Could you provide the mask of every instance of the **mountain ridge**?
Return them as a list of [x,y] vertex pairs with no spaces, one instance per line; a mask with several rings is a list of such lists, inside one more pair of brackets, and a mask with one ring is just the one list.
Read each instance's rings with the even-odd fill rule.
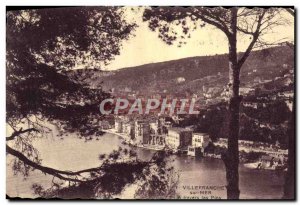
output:
[[[217,86],[225,86],[228,82],[228,54],[220,54],[212,56],[197,56],[160,62],[146,64],[138,66],[127,67],[113,71],[88,71],[94,74],[85,81],[95,88],[100,86],[107,90],[127,91],[150,92],[166,91],[172,93],[189,89],[193,92],[200,92],[204,85],[208,87]],[[271,80],[282,75],[287,70],[292,70],[294,65],[290,65],[291,61],[294,57],[294,51],[287,46],[278,46],[251,52],[241,71],[241,86],[250,86],[257,77],[261,80]],[[83,73],[87,71],[79,71]]]

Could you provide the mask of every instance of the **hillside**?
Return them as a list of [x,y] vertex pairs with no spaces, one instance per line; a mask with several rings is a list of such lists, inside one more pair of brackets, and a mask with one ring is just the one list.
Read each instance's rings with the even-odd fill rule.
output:
[[[91,77],[83,79],[93,87],[97,87],[101,85],[106,90],[113,89],[120,91],[140,91],[141,93],[154,92],[160,92],[165,91],[171,93],[188,90],[194,93],[201,93],[205,87],[217,87],[222,88],[228,83],[228,62],[227,55],[217,55],[213,56],[207,56],[195,57],[143,65],[134,67],[125,68],[115,71],[106,72],[89,70],[90,71],[76,71],[81,72],[83,77],[85,72],[92,73]],[[241,87],[252,87],[254,82],[261,82],[273,80],[277,77],[282,77],[289,70],[293,69],[294,54],[292,49],[287,46],[280,46],[252,52],[242,68],[241,77]]]

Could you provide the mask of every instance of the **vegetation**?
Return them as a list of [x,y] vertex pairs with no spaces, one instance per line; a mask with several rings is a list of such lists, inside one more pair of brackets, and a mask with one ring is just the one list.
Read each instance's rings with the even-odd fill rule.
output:
[[[286,149],[288,141],[287,137],[287,133],[289,117],[292,112],[288,108],[285,102],[279,99],[270,101],[265,107],[259,105],[257,108],[241,106],[239,139],[244,140],[248,140],[258,142],[266,142],[272,144],[279,143],[282,148]],[[194,126],[195,132],[201,132],[208,133],[212,140],[215,141],[219,138],[228,138],[228,131],[229,115],[225,102],[210,106],[209,109],[201,110],[199,115],[192,115],[184,118],[177,126],[183,127]],[[257,99],[259,96],[255,96]]]
[[[193,93],[202,94],[202,87],[205,86],[209,88],[214,87],[218,87],[222,88],[228,83],[227,64],[228,59],[226,54],[221,55],[194,57],[175,60],[164,62],[154,63],[133,67],[121,69],[117,71],[106,71],[107,75],[102,75],[102,71],[95,71],[90,74],[92,78],[86,78],[85,82],[94,86],[100,85],[103,81],[103,87],[107,90],[114,88],[117,90],[123,90],[127,87],[134,91],[140,91],[145,94],[145,91],[161,92],[162,90],[166,90],[170,93],[176,94],[181,92],[185,92],[188,88]],[[284,69],[282,65],[290,62],[290,58],[294,55],[292,50],[287,46],[282,45],[252,52],[241,70],[241,86],[253,86],[253,81],[257,76],[264,80],[273,80],[277,77],[283,76],[285,72],[292,70],[293,66]],[[185,80],[185,83],[177,83],[176,79],[182,76]],[[209,76],[215,76],[216,80],[205,80]],[[88,73],[91,71],[87,70],[85,71],[81,71],[81,73]],[[75,72],[76,73],[80,71],[70,71],[70,75]],[[254,69],[256,69],[257,73],[253,73]],[[133,79],[132,76],[139,76]],[[217,76],[219,72],[221,75]]]
[[[83,198],[114,198],[121,194],[130,185],[137,185],[135,198],[174,198],[177,181],[174,171],[165,160],[167,156],[159,152],[148,162],[138,161],[135,152],[120,149],[108,155],[100,155],[99,158],[102,163],[97,167],[76,171],[60,170],[43,165],[38,151],[32,144],[33,138],[44,137],[53,131],[48,125],[55,125],[61,137],[69,133],[78,133],[88,140],[95,136],[99,137],[102,133],[98,126],[102,117],[98,111],[99,102],[110,96],[102,88],[101,82],[92,88],[89,80],[95,72],[104,77],[111,74],[101,71],[101,66],[109,63],[119,52],[123,41],[129,39],[137,25],[126,21],[123,8],[117,7],[72,7],[74,8],[12,11],[7,12],[7,44],[6,53],[7,111],[6,116],[8,129],[12,130],[11,135],[6,137],[6,152],[14,157],[13,169],[15,173],[19,172],[26,176],[34,169],[53,176],[52,187],[47,190],[37,184],[33,184],[33,189],[40,197]],[[239,161],[238,138],[272,142],[278,141],[287,147],[287,142],[281,136],[289,134],[289,165],[285,197],[292,198],[294,193],[288,185],[293,184],[294,168],[294,118],[287,123],[290,112],[284,102],[279,100],[272,103],[268,107],[248,108],[239,106],[244,96],[239,96],[239,86],[249,78],[241,71],[246,69],[262,68],[259,73],[270,77],[287,74],[294,65],[289,65],[289,69],[270,72],[256,63],[258,56],[263,55],[258,62],[265,62],[265,55],[269,59],[266,63],[266,68],[275,68],[285,61],[293,61],[293,51],[289,50],[288,58],[278,59],[283,47],[267,49],[257,52],[251,52],[255,47],[269,46],[271,42],[265,42],[262,37],[274,27],[283,24],[279,14],[284,10],[276,8],[234,8],[227,9],[219,7],[211,8],[201,7],[179,8],[163,7],[165,8],[147,8],[142,19],[149,22],[150,29],[159,32],[159,37],[168,44],[172,44],[180,36],[170,26],[175,25],[182,28],[182,39],[188,38],[192,30],[186,19],[192,22],[192,26],[204,28],[206,24],[211,24],[224,33],[228,41],[229,54],[211,57],[192,58],[187,60],[190,72],[184,71],[185,61],[181,61],[176,69],[167,69],[164,74],[155,72],[155,65],[147,65],[141,80],[124,80],[120,86],[127,85],[143,88],[140,83],[149,82],[161,80],[159,76],[165,77],[166,72],[171,79],[176,78],[178,73],[185,73],[186,77],[193,85],[198,79],[213,75],[217,72],[225,73],[224,62],[229,65],[229,77],[223,77],[221,82],[228,82],[229,103],[209,109],[197,116],[198,123],[196,129],[210,134],[214,139],[218,136],[228,137],[228,152],[222,152],[226,170],[228,199],[239,199],[239,185],[238,165]],[[249,44],[244,53],[237,53],[238,33],[250,38]],[[112,82],[116,83],[120,79],[127,79],[125,75],[140,76],[133,73],[139,69],[124,69],[126,72],[117,72]],[[84,64],[94,68],[92,72],[72,72],[71,70]],[[264,86],[264,89],[278,89],[276,81]],[[188,126],[194,117],[185,119],[180,126]],[[197,68],[201,62],[211,68],[206,70]],[[168,65],[177,65],[178,61],[171,61]],[[69,182],[68,188],[61,181]],[[162,87],[158,82],[156,89]],[[178,88],[171,83],[169,87]],[[251,159],[257,157],[250,155]]]
[[[240,84],[240,73],[243,66],[250,54],[253,48],[271,45],[264,38],[267,33],[271,32],[274,27],[285,24],[287,20],[282,19],[280,13],[287,10],[276,8],[243,8],[233,7],[229,8],[217,7],[212,8],[204,7],[190,7],[186,8],[178,7],[153,8],[145,9],[143,20],[149,22],[149,28],[153,31],[158,31],[158,37],[168,44],[172,44],[175,40],[180,46],[185,43],[181,40],[177,41],[181,35],[184,38],[190,36],[191,31],[196,29],[205,27],[206,24],[210,24],[223,33],[226,37],[228,45],[228,64],[229,78],[228,85],[229,99],[228,108],[229,112],[228,135],[228,151],[222,157],[226,168],[227,190],[227,199],[238,199],[240,194],[239,185],[239,176],[238,172],[239,156],[238,146],[239,130],[239,125],[240,103],[242,99],[239,92]],[[246,48],[244,53],[239,56],[237,50],[237,43],[240,36],[247,36],[250,40]],[[180,30],[178,33],[173,26],[178,26]],[[272,41],[271,44],[275,45]]]
[[[66,171],[44,166],[41,162],[38,150],[32,144],[33,139],[39,137],[45,137],[52,132],[49,125],[55,125],[59,132],[58,136],[63,137],[65,134],[75,132],[88,139],[102,134],[98,127],[101,117],[98,111],[98,106],[101,100],[110,96],[100,88],[92,89],[86,84],[79,80],[77,75],[67,75],[68,71],[81,63],[95,67],[94,62],[98,62],[99,67],[113,59],[119,52],[122,41],[129,38],[136,25],[125,21],[123,8],[113,7],[80,7],[76,8],[48,9],[8,11],[7,17],[7,123],[12,132],[11,136],[6,137],[6,152],[14,157],[14,173],[20,172],[26,176],[33,170],[36,169],[53,176],[53,186],[48,191],[36,183],[33,187],[36,193],[43,197],[81,198],[111,198],[114,194],[119,193],[127,184],[139,179],[143,176],[143,170],[152,164],[161,165],[161,161],[141,162],[137,160],[130,162],[118,162],[121,156],[120,151],[116,151],[107,156],[103,155],[99,157],[103,162],[100,166],[78,171]],[[69,187],[61,186],[56,180],[69,182]],[[124,154],[136,158],[134,153],[128,151]]]
[[[99,156],[101,159],[101,169],[93,170],[87,178],[89,179],[80,183],[72,183],[67,186],[62,186],[65,184],[61,181],[53,181],[53,186],[47,190],[38,184],[33,184],[32,188],[37,195],[44,198],[55,198],[72,199],[76,198],[85,199],[112,199],[116,198],[129,199],[133,197],[137,199],[174,199],[176,195],[176,188],[178,181],[178,175],[169,164],[170,158],[163,152],[158,152],[154,154],[150,161],[141,161],[136,158],[136,153],[130,150],[120,148],[108,156]],[[130,196],[126,195],[126,189],[134,187],[135,192],[134,196]],[[127,160],[124,161],[125,157]]]

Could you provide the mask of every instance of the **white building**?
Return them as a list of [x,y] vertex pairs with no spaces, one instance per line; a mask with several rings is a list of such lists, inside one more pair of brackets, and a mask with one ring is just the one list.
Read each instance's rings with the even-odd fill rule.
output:
[[193,133],[192,136],[192,146],[197,147],[206,148],[208,145],[210,141],[210,138],[208,134],[206,133]]
[[180,149],[183,150],[187,150],[187,147],[191,145],[192,143],[192,131],[184,128],[169,128],[167,137],[166,138],[166,145],[171,149],[176,150]]
[[192,145],[188,147],[188,155],[193,156],[198,156],[204,153],[204,150],[208,145],[210,141],[210,138],[208,134],[206,133],[193,133],[192,138]]

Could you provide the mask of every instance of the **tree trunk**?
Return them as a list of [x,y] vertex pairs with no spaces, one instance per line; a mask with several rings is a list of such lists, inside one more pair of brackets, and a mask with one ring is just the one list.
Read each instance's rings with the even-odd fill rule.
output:
[[241,97],[239,95],[239,90],[240,80],[239,82],[240,74],[240,69],[238,65],[237,56],[237,32],[236,28],[237,20],[237,12],[236,8],[232,8],[231,27],[231,33],[228,37],[229,43],[229,90],[230,94],[229,107],[229,127],[228,144],[228,148],[227,153],[223,156],[223,160],[225,164],[226,171],[227,189],[227,199],[239,199],[239,193],[240,195],[239,186],[239,175],[238,171],[239,161],[238,138],[239,134],[239,113]]
[[239,175],[238,171],[239,161],[238,138],[239,134],[239,120],[240,104],[241,98],[239,95],[239,71],[233,69],[232,95],[229,102],[229,127],[228,144],[228,148],[225,159],[226,174],[227,184],[227,199],[239,199]]
[[288,148],[288,168],[285,179],[284,192],[283,199],[295,199],[295,133],[295,129],[294,125],[295,121],[295,106],[293,101],[292,117],[289,123],[288,132],[289,141],[287,142],[289,143]]

